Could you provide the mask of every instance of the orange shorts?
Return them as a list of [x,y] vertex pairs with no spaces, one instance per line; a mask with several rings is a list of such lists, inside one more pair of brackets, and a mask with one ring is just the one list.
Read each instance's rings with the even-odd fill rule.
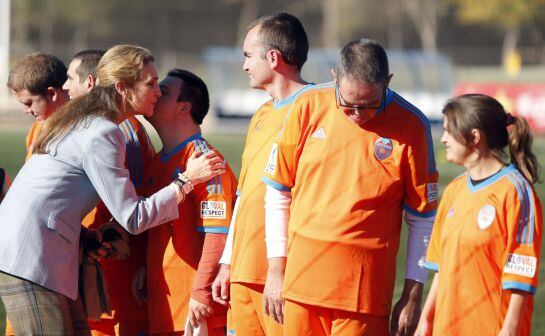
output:
[[7,317],[6,315],[5,336],[15,336],[14,332],[11,326],[11,323]]
[[285,304],[284,319],[284,333],[287,335],[317,335],[322,336],[335,335],[345,335],[350,336],[354,335],[369,336],[389,336],[389,320],[388,316],[378,316],[352,312],[304,304],[286,300]]
[[242,336],[246,335],[259,336],[282,336],[282,326],[278,324],[270,317],[263,315],[263,285],[244,283],[231,283],[230,288],[230,308],[228,312],[227,327],[227,335],[232,336]]
[[105,336],[142,335],[146,335],[148,331],[147,326],[147,317],[145,309],[144,314],[142,319],[138,320],[138,319],[129,320],[127,319],[121,320],[114,315],[114,318],[103,318],[99,321],[88,321],[89,327],[91,331],[91,336]]
[[[208,336],[224,336],[226,335],[226,331],[225,326],[220,327],[214,326],[218,323],[207,322],[207,330]],[[179,331],[181,332],[162,333],[158,333],[150,334],[150,336],[183,336],[185,332]]]

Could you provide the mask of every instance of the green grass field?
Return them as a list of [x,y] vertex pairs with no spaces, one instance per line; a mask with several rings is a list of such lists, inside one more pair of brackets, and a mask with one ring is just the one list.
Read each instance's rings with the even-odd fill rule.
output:
[[[23,162],[25,147],[24,142],[25,130],[14,128],[0,128],[0,167],[4,167],[13,178]],[[240,160],[244,144],[244,136],[238,135],[210,135],[206,137],[217,149],[223,153],[230,163],[233,169],[237,174],[240,170]],[[541,258],[542,266],[540,272],[540,279],[539,288],[535,298],[535,304],[532,335],[545,335],[545,287],[545,265],[542,264],[545,260],[543,253]],[[441,190],[454,177],[462,173],[461,169],[445,161],[445,156],[444,151],[438,141],[436,141],[436,152],[438,167],[440,174],[440,180]],[[397,265],[398,273],[395,291],[395,301],[401,293],[403,285],[404,263],[406,252],[406,229],[404,225],[403,236],[399,252]],[[543,165],[545,164],[545,138],[536,139],[534,150]],[[537,189],[541,201],[545,199],[545,187],[538,184]],[[4,327],[3,309],[0,308],[0,332]],[[158,144],[157,138],[153,143]]]

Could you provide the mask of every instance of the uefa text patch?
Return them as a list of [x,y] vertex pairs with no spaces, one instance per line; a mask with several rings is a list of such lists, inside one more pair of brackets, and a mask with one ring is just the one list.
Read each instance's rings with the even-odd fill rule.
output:
[[272,174],[276,171],[277,159],[278,148],[278,144],[274,143],[271,150],[269,157],[269,159],[265,168],[265,173]]
[[537,261],[536,257],[530,256],[526,256],[512,253],[514,254],[509,254],[504,268],[504,272],[507,273],[514,274],[527,277],[529,278],[533,278],[535,274],[537,266]]
[[226,219],[226,202],[222,201],[201,201],[201,218],[206,219]]
[[428,202],[432,202],[437,201],[438,197],[438,183],[429,183],[427,184],[426,185],[426,194],[427,200]]

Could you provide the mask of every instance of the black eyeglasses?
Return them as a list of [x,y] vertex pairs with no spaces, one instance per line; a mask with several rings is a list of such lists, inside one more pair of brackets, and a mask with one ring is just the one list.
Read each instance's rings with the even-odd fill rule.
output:
[[386,89],[384,89],[380,102],[377,106],[369,106],[353,104],[346,104],[343,97],[340,93],[339,87],[337,81],[335,84],[335,88],[336,102],[337,108],[342,108],[346,110],[359,111],[371,111],[375,112],[383,107],[385,101],[386,93]]

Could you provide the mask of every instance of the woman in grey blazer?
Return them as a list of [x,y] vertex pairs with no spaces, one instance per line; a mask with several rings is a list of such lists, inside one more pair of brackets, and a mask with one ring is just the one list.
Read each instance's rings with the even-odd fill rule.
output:
[[138,197],[124,165],[126,148],[123,134],[117,125],[128,116],[137,112],[147,115],[152,114],[155,102],[160,95],[157,72],[152,56],[147,49],[121,44],[108,50],[97,67],[98,85],[91,92],[68,103],[46,121],[34,146],[34,154],[21,169],[0,206],[0,295],[16,334],[62,335],[73,334],[79,330],[88,335],[88,328],[79,328],[72,323],[75,318],[68,307],[71,299],[76,299],[78,291],[79,242],[82,218],[102,199],[114,218],[130,233],[137,234],[178,217],[178,205],[192,189],[194,184],[201,183],[222,172],[225,166],[214,152],[195,157],[187,164],[187,170],[169,185],[148,198]]

